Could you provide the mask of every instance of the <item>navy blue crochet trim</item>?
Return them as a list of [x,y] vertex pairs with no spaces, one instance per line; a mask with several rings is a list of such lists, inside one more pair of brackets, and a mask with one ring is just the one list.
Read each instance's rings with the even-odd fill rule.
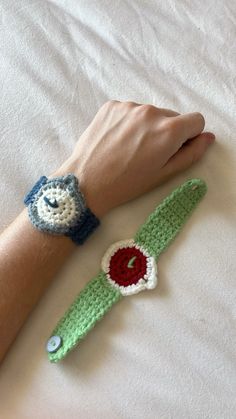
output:
[[30,204],[33,202],[35,194],[39,191],[42,186],[47,183],[47,178],[46,176],[42,176],[36,183],[29,193],[25,196],[24,200],[24,204],[28,206]]
[[76,225],[70,228],[68,232],[65,235],[71,238],[71,239],[74,243],[78,245],[82,245],[90,234],[100,225],[100,222],[98,218],[93,214],[89,208],[86,208],[80,219]]

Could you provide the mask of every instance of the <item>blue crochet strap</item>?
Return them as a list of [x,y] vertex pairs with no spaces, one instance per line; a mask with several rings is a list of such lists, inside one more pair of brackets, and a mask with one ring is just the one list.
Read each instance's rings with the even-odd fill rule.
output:
[[100,225],[100,221],[99,220],[92,212],[89,208],[88,209],[87,207],[81,216],[77,224],[69,229],[69,230],[66,234],[66,236],[70,237],[73,242],[78,245],[82,245],[90,234]]
[[25,196],[24,200],[24,204],[27,206],[32,203],[36,194],[44,184],[46,184],[48,179],[47,178],[46,176],[42,176],[35,184],[29,193]]

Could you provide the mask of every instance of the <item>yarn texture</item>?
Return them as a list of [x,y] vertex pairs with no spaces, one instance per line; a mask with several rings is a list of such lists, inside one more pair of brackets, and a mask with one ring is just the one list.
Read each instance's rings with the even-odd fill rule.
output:
[[156,287],[157,283],[157,265],[154,257],[150,256],[148,252],[141,246],[132,239],[117,242],[111,245],[105,253],[102,259],[101,266],[103,270],[106,274],[107,280],[125,296],[136,294],[146,289],[152,289]]
[[69,237],[70,237],[73,242],[78,245],[82,245],[86,240],[91,233],[100,225],[100,222],[98,218],[93,214],[89,208],[86,208],[82,214],[78,221],[74,226],[69,228],[67,232],[64,234]]
[[58,177],[52,179],[48,179],[44,176],[42,176],[25,198],[24,202],[28,207],[28,212],[30,220],[34,227],[41,231],[49,234],[60,235],[64,234],[72,239],[75,244],[80,245],[84,243],[87,238],[100,224],[99,220],[86,205],[85,197],[80,190],[77,178],[72,174]]
[[104,315],[112,306],[116,302],[122,297],[121,293],[108,282],[104,272],[100,272],[97,277],[91,280],[81,292],[69,309],[65,314],[56,327],[52,334],[54,336],[59,336],[62,340],[62,345],[58,351],[54,353],[49,353],[48,355],[51,362],[56,362],[65,357],[66,354],[93,328],[97,321],[101,319]]
[[25,196],[24,200],[24,204],[28,206],[29,204],[33,202],[35,194],[39,191],[44,184],[46,184],[47,180],[47,178],[46,176],[42,176],[36,183],[30,192]]
[[205,194],[207,189],[206,183],[200,179],[191,179],[172,192],[169,196],[162,201],[162,202],[148,218],[146,222],[139,229],[134,238],[135,242],[146,248],[150,255],[154,256],[157,259],[162,252],[166,249],[176,236],[189,217],[196,206]]
[[88,283],[59,322],[47,344],[51,348],[52,342],[61,342],[53,353],[48,353],[50,362],[56,362],[65,357],[68,352],[78,344],[111,307],[115,303],[120,300],[122,296],[134,294],[145,289],[151,289],[155,287],[157,282],[157,271],[156,260],[173,240],[196,206],[205,194],[207,189],[205,182],[199,179],[192,179],[183,184],[162,201],[139,229],[133,239],[125,240],[112,244],[106,252],[102,259],[102,271]]

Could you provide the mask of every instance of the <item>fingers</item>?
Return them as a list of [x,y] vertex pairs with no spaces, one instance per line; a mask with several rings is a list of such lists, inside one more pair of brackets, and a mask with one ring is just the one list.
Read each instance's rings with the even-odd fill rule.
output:
[[123,103],[131,107],[136,108],[137,112],[142,111],[148,115],[149,119],[153,119],[154,121],[158,121],[163,117],[174,117],[179,115],[179,113],[175,111],[165,108],[160,108],[155,106],[151,104],[140,104],[133,102],[125,102]]
[[179,113],[169,109],[165,108],[157,108],[159,115],[165,116],[168,117],[174,117],[180,115]]
[[148,114],[153,116],[154,118],[161,117],[175,117],[180,115],[178,112],[171,110],[167,108],[160,108],[155,106],[151,104],[141,104],[136,102],[130,101],[121,102],[117,100],[110,100],[106,102],[105,102],[101,108],[100,109],[112,108],[111,107],[111,105],[116,105],[121,104],[119,105],[125,106],[130,110],[139,108],[147,111],[148,109]]
[[179,122],[180,128],[185,141],[189,139],[193,138],[200,134],[204,129],[205,125],[205,120],[202,114],[198,112],[193,113],[185,114],[179,116],[176,118]]
[[214,142],[215,138],[214,134],[206,132],[202,134],[191,140],[181,147],[177,153],[171,157],[165,165],[161,170],[161,176],[163,176],[163,180],[166,180],[171,177],[185,170],[191,166],[196,162],[201,159],[210,145]]
[[[180,115],[178,112],[171,110],[167,108],[161,108],[154,106],[156,105],[148,104],[142,104],[130,101],[125,101],[127,102],[123,102],[124,104],[134,108],[135,107],[139,107],[149,109],[150,112],[152,109],[153,116],[158,117],[162,116],[165,117],[174,117]],[[122,103],[121,101],[120,103]]]
[[129,105],[137,106],[145,108],[148,108],[153,111],[153,115],[156,116],[172,117],[180,115],[178,112],[171,110],[167,108],[160,108],[155,106],[151,104],[141,104],[134,102],[124,102]]
[[172,148],[172,154],[176,153],[176,152],[186,141],[199,135],[204,129],[205,124],[205,120],[202,114],[198,112],[193,112],[195,113],[190,113],[182,115],[179,115],[173,118],[169,119],[166,123],[170,125],[170,130],[171,134],[169,138],[170,147]]

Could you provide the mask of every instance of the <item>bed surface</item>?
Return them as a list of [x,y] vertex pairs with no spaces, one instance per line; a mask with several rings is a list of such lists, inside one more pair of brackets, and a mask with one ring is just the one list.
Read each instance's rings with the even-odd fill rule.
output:
[[[173,419],[234,419],[236,415],[236,311],[235,307],[236,287],[236,179],[235,175],[236,155],[235,121],[236,5],[232,0],[186,1],[140,1],[80,1],[2,0],[0,7],[0,154],[1,158],[0,173],[0,230],[4,229],[23,207],[22,196],[41,174],[48,174],[55,170],[70,153],[79,136],[87,126],[100,106],[108,99],[127,100],[175,109],[180,112],[202,111],[206,118],[206,129],[216,132],[217,141],[201,163],[161,187],[107,215],[93,239],[80,248],[60,273],[23,328],[0,370],[0,418],[5,419]],[[122,300],[69,356],[60,364],[50,364],[45,353],[45,343],[58,319],[90,278],[97,273],[102,255],[110,244],[118,240],[132,237],[139,226],[158,203],[180,183],[191,177],[201,177],[208,183],[208,193],[179,236],[159,261],[159,286],[155,290]]]

